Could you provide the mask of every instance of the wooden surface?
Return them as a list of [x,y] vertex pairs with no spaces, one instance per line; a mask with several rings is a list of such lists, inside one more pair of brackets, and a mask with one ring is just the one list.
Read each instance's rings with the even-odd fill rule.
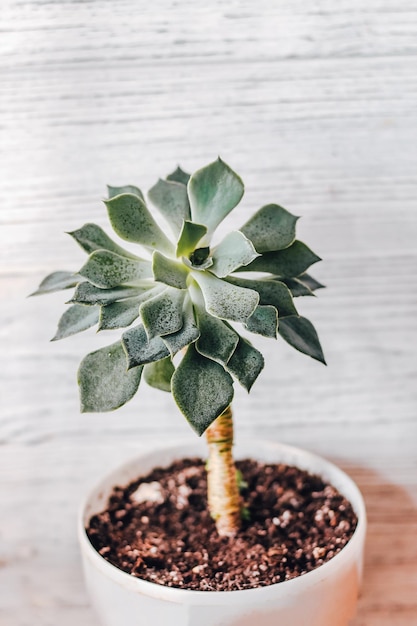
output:
[[314,274],[329,287],[298,306],[317,325],[328,362],[327,368],[293,351],[282,342],[253,339],[266,356],[267,366],[250,395],[237,389],[234,405],[238,437],[259,437],[304,446],[337,462],[356,479],[364,494],[369,514],[369,531],[363,592],[354,626],[417,626],[417,421],[416,417],[417,263],[417,2],[413,0],[359,0],[190,2],[115,0],[2,1],[0,17],[0,169],[1,175],[0,282],[1,407],[0,416],[0,626],[98,626],[83,586],[75,529],[77,506],[86,490],[100,474],[128,456],[156,445],[195,437],[166,394],[143,387],[135,399],[115,415],[79,415],[75,372],[83,354],[115,339],[93,333],[49,344],[66,299],[63,295],[25,299],[45,274],[57,269],[77,270],[85,257],[65,233],[91,220],[108,227],[101,199],[107,184],[137,184],[146,190],[180,163],[191,171],[220,156],[242,175],[248,192],[231,225],[237,228],[254,208],[276,201],[300,216],[299,233],[324,260]]

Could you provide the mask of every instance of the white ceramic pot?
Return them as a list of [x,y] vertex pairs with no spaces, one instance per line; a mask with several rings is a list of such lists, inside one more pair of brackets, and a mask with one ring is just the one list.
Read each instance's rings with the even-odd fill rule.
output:
[[223,626],[347,626],[355,613],[362,572],[366,522],[364,502],[358,489],[351,479],[336,466],[317,456],[293,447],[277,444],[251,442],[235,445],[235,459],[251,457],[261,461],[294,465],[319,475],[338,489],[351,503],[358,517],[358,525],[349,543],[333,558],[318,568],[297,578],[262,588],[232,591],[212,592],[170,588],[135,578],[113,566],[97,553],[86,536],[85,527],[91,515],[103,510],[114,485],[125,485],[140,476],[146,474],[155,466],[167,466],[176,459],[199,455],[204,458],[206,453],[203,441],[197,440],[195,445],[172,447],[154,451],[124,465],[103,480],[90,494],[80,516],[79,534],[86,581],[93,603],[104,626]]

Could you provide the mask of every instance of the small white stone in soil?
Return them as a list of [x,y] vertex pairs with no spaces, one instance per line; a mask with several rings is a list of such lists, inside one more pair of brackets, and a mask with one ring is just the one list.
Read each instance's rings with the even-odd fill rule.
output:
[[192,493],[192,489],[187,485],[183,484],[178,486],[178,490],[177,507],[178,509],[182,509],[188,506],[189,506],[189,502],[188,498],[191,493]]
[[150,483],[143,483],[129,496],[133,501],[139,504],[145,502],[151,502],[161,504],[165,501],[162,493],[162,489],[160,483],[156,481],[154,481]]

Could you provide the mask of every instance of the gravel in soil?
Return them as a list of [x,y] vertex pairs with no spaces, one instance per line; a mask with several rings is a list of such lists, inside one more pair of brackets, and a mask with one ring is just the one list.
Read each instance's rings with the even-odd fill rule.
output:
[[241,493],[245,514],[241,529],[234,539],[219,537],[207,508],[207,484],[204,462],[200,459],[183,459],[166,468],[156,468],[148,475],[124,487],[119,486],[115,488],[104,511],[92,517],[87,530],[88,537],[96,550],[107,560],[120,569],[136,577],[166,586],[208,591],[233,590],[264,586],[291,579],[316,568],[336,555],[347,544],[355,529],[357,520],[350,504],[336,489],[319,478],[297,468],[281,464],[266,464],[248,459],[235,463],[244,480]]

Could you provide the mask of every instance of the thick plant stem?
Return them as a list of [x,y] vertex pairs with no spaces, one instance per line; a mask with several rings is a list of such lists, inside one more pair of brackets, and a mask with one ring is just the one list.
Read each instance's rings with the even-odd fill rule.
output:
[[211,515],[215,521],[219,535],[232,537],[236,535],[241,525],[241,505],[236,470],[232,454],[233,438],[233,425],[231,408],[229,406],[211,425],[206,432],[206,436],[209,452],[207,471],[208,475],[208,504]]

